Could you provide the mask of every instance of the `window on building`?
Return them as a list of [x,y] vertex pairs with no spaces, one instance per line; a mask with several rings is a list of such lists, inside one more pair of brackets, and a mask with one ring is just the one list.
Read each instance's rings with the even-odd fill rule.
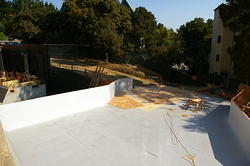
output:
[[218,62],[220,58],[220,55],[218,53],[216,56],[216,62]]
[[217,42],[220,43],[221,43],[221,36],[218,36]]

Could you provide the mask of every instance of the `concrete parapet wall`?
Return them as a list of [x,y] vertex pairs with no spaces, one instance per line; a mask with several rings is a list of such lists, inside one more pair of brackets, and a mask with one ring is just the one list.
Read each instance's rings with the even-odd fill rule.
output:
[[56,95],[34,99],[12,104],[2,105],[0,107],[0,122],[2,120],[3,128],[8,131],[36,124],[55,119],[72,114],[80,112],[89,110],[93,108],[102,106],[108,103],[112,97],[124,90],[132,89],[133,85],[132,79],[128,78],[129,79],[124,79],[118,80],[114,82],[109,85],[83,90],[77,91]]
[[118,95],[119,94],[123,91],[130,89],[134,88],[133,87],[133,79],[129,78],[125,78],[127,79],[121,79],[117,80],[109,85],[110,89],[111,98]]
[[246,151],[247,151],[249,157],[250,155],[250,120],[244,112],[238,107],[234,101],[232,101],[229,115],[229,123],[233,130],[236,136],[238,137]]
[[46,87],[43,83],[43,85],[39,85],[34,87],[35,86],[26,86],[15,88],[9,88],[7,93],[4,99],[2,104],[8,104],[21,101],[32,99],[40,97],[46,96]]

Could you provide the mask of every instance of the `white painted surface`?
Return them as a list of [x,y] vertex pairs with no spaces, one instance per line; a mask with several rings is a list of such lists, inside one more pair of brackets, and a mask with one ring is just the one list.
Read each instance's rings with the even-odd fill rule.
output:
[[246,116],[244,112],[242,112],[240,108],[232,101],[229,115],[229,121],[230,125],[234,131],[237,136],[240,140],[243,146],[247,152],[249,157],[250,155],[250,119]]
[[[189,166],[189,163],[183,158],[186,154],[183,148],[174,139],[167,124],[171,124],[177,136],[190,153],[195,155],[195,164],[198,166],[249,166],[249,161],[246,155],[238,145],[239,144],[230,130],[227,121],[227,116],[229,103],[211,98],[206,100],[209,102],[206,112],[196,113],[184,112],[190,116],[184,119],[181,115],[184,113],[182,108],[183,102],[179,102],[172,105],[167,105],[159,109],[147,112],[135,109],[131,109],[125,110],[110,106],[99,107],[88,111],[84,111],[58,119],[20,129],[9,131],[7,134],[12,146],[18,166],[104,166]],[[167,114],[171,117],[172,121],[168,118]]]
[[[177,102],[152,111],[145,112],[137,109],[120,109],[106,104],[117,90],[121,90],[132,87],[131,80],[126,79],[124,85],[122,82],[105,86],[36,99],[13,104],[5,105],[0,106],[0,118],[7,135],[17,166],[108,166],[112,165],[117,166],[181,166],[190,165],[187,161],[182,158],[186,155],[185,150],[177,143],[170,131],[169,124],[190,154],[195,155],[195,165],[200,166],[246,166],[250,165],[249,157],[242,149],[227,122],[229,106],[229,102],[219,99],[211,97],[203,97],[206,101],[207,106],[205,112],[193,113],[188,111],[184,112],[183,105],[185,101]],[[189,117],[181,117],[186,113]],[[119,89],[114,87],[118,85]]]
[[[8,104],[17,102],[27,100],[36,98],[46,96],[46,86],[43,84],[35,87],[30,86],[26,86],[15,88],[9,88],[7,93],[3,102],[3,104]],[[11,92],[11,90],[14,90],[14,92]]]
[[114,82],[110,85],[94,88],[72,92],[51,96],[39,98],[22,102],[4,105],[0,105],[0,119],[2,122],[4,129],[8,131],[36,124],[70,115],[79,112],[102,106],[109,102],[112,97],[118,92],[125,89],[129,89],[134,85],[131,85],[133,79],[123,79]]

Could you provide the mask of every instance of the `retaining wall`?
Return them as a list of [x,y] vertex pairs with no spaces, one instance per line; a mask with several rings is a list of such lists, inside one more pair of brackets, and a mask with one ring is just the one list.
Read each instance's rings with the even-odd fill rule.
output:
[[93,108],[102,106],[108,103],[113,97],[121,92],[121,91],[126,90],[133,88],[133,83],[132,79],[128,78],[119,80],[118,80],[108,85],[89,89],[72,92],[56,95],[29,100],[17,103],[9,104],[0,106],[0,121],[2,121],[3,128],[8,131],[32,125],[55,119],[72,114],[80,112],[89,110]]

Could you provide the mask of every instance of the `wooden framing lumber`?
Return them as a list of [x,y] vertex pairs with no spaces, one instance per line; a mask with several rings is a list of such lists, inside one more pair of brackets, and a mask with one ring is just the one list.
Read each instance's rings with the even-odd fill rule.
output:
[[1,71],[5,71],[4,66],[2,54],[2,48],[0,46],[0,69]]
[[250,86],[249,86],[245,84],[240,84],[238,88],[237,93],[238,94],[243,90],[244,90],[244,94],[245,94],[247,98],[250,98]]
[[95,87],[99,85],[100,80],[103,78],[104,74],[104,66],[103,68],[102,64],[101,64],[97,66],[95,71],[91,77],[91,82],[90,80],[89,88]]

